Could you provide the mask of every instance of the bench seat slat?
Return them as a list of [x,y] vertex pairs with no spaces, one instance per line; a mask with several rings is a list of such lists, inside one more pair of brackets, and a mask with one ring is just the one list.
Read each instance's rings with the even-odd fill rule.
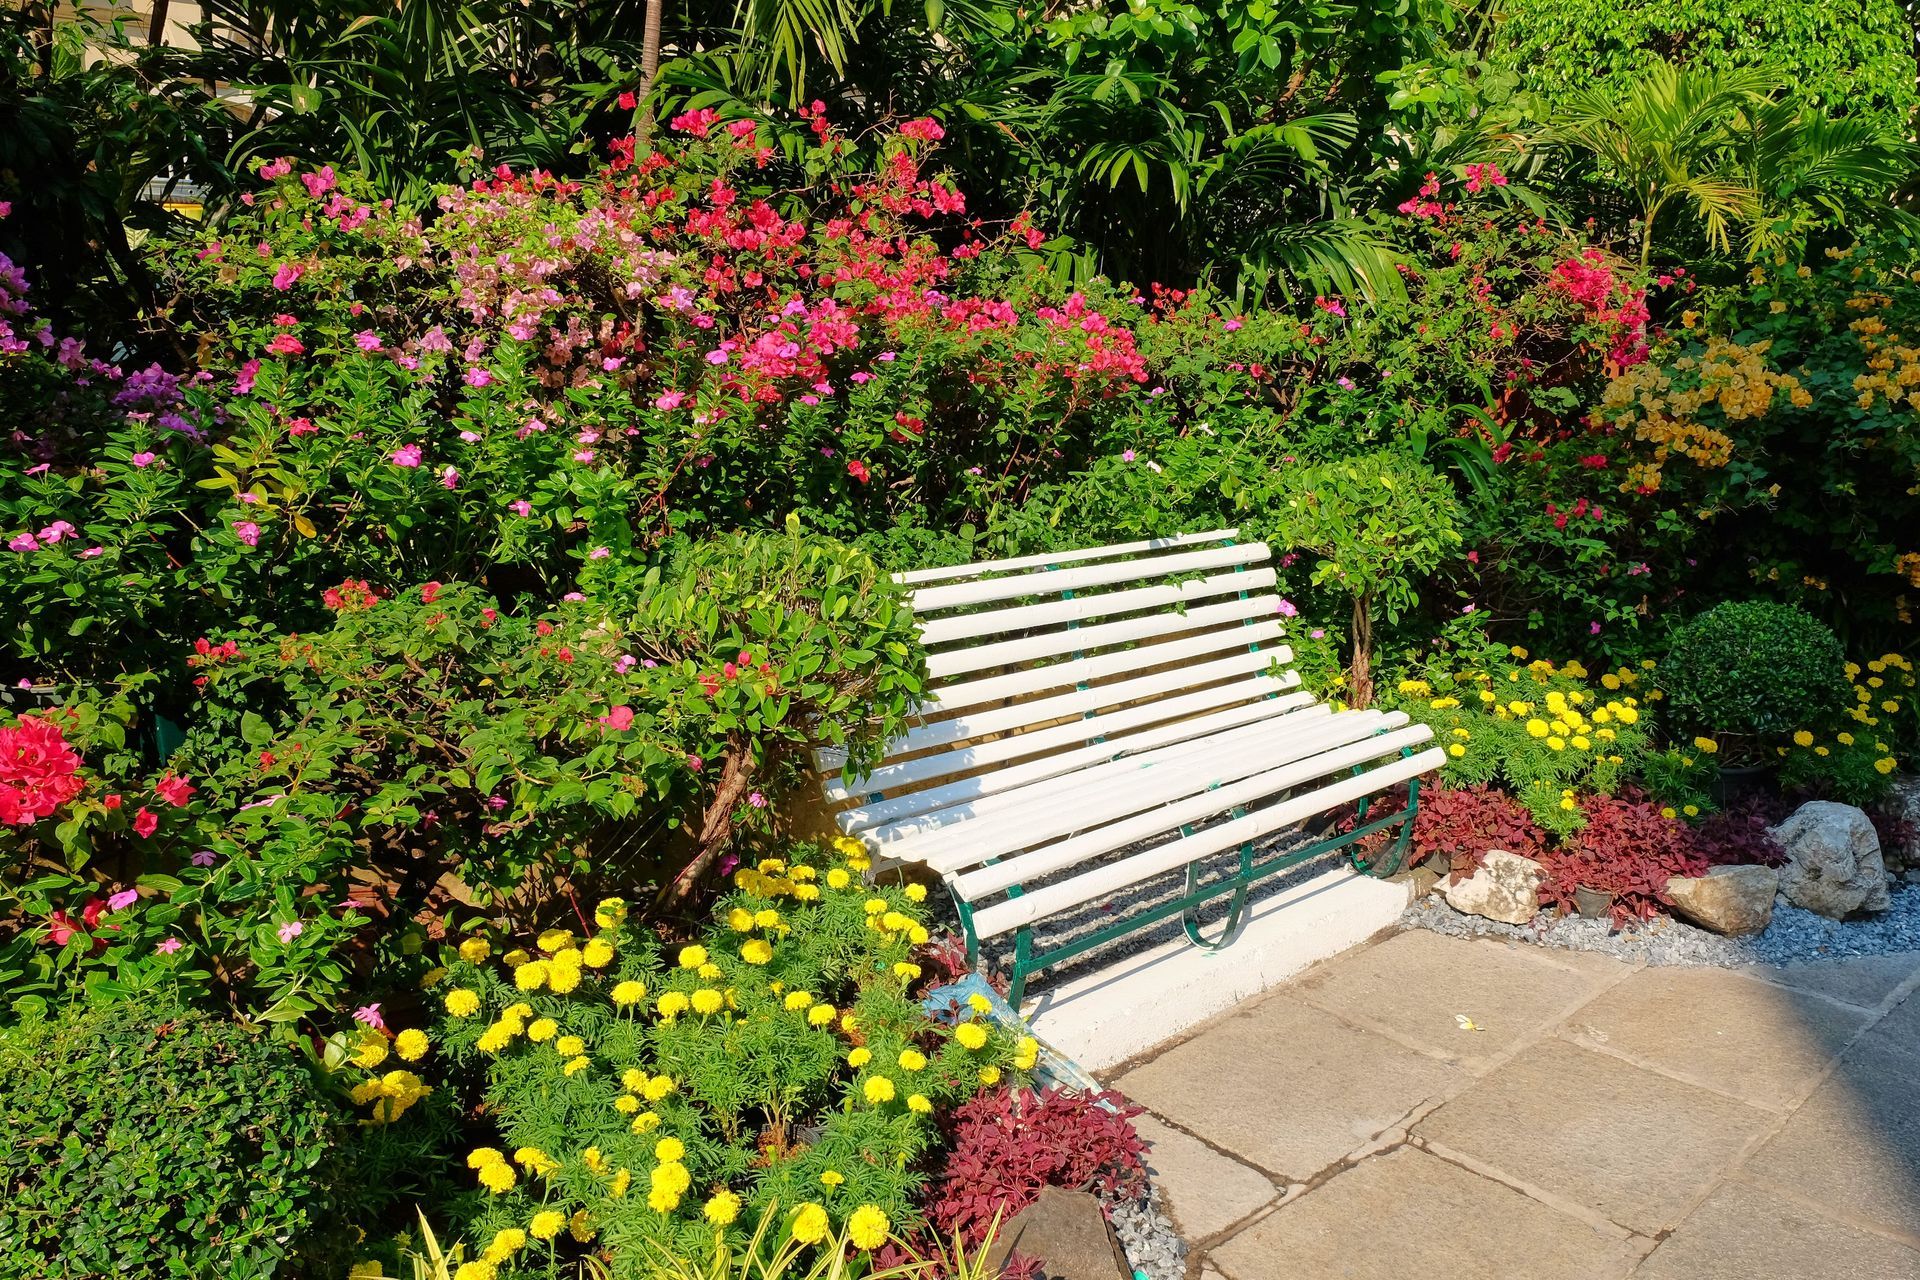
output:
[[[1091,737],[1110,737],[1124,730],[1179,719],[1202,712],[1288,692],[1300,683],[1297,673],[1290,671],[1278,676],[1257,675],[1251,678],[1145,704],[1106,712],[1090,720],[1076,721],[960,747],[950,751],[879,767],[859,783],[860,794],[883,793],[924,781],[1029,756],[1070,744],[1086,744]],[[843,801],[854,795],[836,775],[825,784],[829,801]]]
[[1278,697],[1267,698],[1120,736],[1110,736],[1107,741],[1054,754],[965,779],[862,804],[842,810],[835,816],[843,831],[856,836],[883,824],[961,802],[996,794],[1050,778],[1060,777],[1091,765],[1233,729],[1314,706],[1312,695],[1298,691]]
[[924,644],[933,647],[962,640],[1024,632],[1034,629],[1147,610],[1191,605],[1195,601],[1245,591],[1259,591],[1276,585],[1278,572],[1270,566],[1247,566],[1235,571],[1169,584],[1155,585],[945,617],[917,620]]
[[[1197,635],[1049,664],[1029,666],[1007,674],[951,683],[939,688],[920,704],[922,713],[930,715],[1155,668],[1232,649],[1249,649],[1257,645],[1272,645],[1285,634],[1285,627],[1269,605],[1267,620],[1207,631]],[[1292,660],[1291,648],[1281,645],[1265,651],[1270,661],[1285,664]]]
[[918,589],[908,595],[916,614],[1003,600],[1081,590],[1266,561],[1269,549],[1263,543],[1230,545],[1124,561],[1053,570]]
[[1103,547],[1041,554],[955,566],[917,569],[894,574],[894,580],[904,585],[958,578],[973,578],[1001,572],[1056,566],[1228,540],[1237,537],[1237,529],[1224,529],[1130,542]]
[[1443,749],[1433,748],[1408,758],[1396,759],[1303,796],[1295,797],[1063,881],[998,903],[974,914],[975,931],[985,939],[1102,897],[1210,855],[1265,836],[1352,801],[1441,767],[1446,759]]
[[1278,597],[1255,595],[1177,612],[1167,611],[1092,626],[1061,629],[932,654],[928,660],[928,674],[937,681],[997,666],[1033,662],[1070,653],[1092,653],[1102,648],[1277,616]]

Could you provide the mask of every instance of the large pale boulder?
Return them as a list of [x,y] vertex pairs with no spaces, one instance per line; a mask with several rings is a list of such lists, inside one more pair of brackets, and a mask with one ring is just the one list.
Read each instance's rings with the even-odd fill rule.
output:
[[1444,887],[1445,900],[1456,910],[1511,924],[1527,924],[1539,913],[1538,886],[1545,874],[1539,862],[1496,848],[1486,853],[1481,864],[1472,875]]
[[1667,881],[1666,892],[1679,916],[1701,927],[1723,934],[1736,935],[1760,932],[1769,924],[1780,882],[1778,872],[1760,865],[1717,866],[1701,877],[1672,877]]
[[1890,904],[1886,873],[1877,834],[1866,814],[1857,807],[1826,801],[1810,801],[1772,831],[1789,856],[1780,873],[1780,890],[1790,903],[1838,920],[1861,911],[1884,911]]

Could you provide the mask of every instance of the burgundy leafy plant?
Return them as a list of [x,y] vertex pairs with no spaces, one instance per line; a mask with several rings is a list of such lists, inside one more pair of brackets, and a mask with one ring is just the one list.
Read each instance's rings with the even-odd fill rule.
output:
[[1545,846],[1544,835],[1523,806],[1509,795],[1483,784],[1457,789],[1437,789],[1422,795],[1411,838],[1417,859],[1446,858],[1454,879],[1464,879],[1478,868],[1487,850],[1498,849],[1536,860],[1542,859]]
[[1776,867],[1786,862],[1786,852],[1771,833],[1772,822],[1764,804],[1753,799],[1729,806],[1726,810],[1706,816],[1693,830],[1691,842],[1694,852],[1710,866],[1757,864]]
[[1567,838],[1563,847],[1549,852],[1543,860],[1547,873],[1538,891],[1543,902],[1571,909],[1575,890],[1584,886],[1613,896],[1612,916],[1617,925],[1631,919],[1648,919],[1672,904],[1665,891],[1669,877],[1703,875],[1709,864],[1695,846],[1696,834],[1678,820],[1666,818],[1649,802],[1596,795],[1581,802],[1587,825]]
[[950,1127],[951,1148],[927,1207],[934,1226],[945,1237],[959,1230],[970,1244],[980,1243],[998,1212],[1004,1221],[1034,1202],[1045,1186],[1091,1191],[1108,1200],[1140,1195],[1145,1188],[1144,1145],[1130,1121],[1144,1111],[1113,1092],[1086,1094],[1055,1088],[1039,1094],[1027,1089],[1014,1091],[1004,1086],[979,1095],[955,1111]]

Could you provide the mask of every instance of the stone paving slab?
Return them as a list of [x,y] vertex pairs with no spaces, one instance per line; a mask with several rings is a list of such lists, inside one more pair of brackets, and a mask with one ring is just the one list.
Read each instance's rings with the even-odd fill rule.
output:
[[1417,1149],[1403,1147],[1362,1163],[1255,1222],[1210,1256],[1230,1280],[1302,1280],[1320,1277],[1369,1280],[1621,1280],[1640,1258],[1627,1240],[1609,1236],[1502,1185]]
[[1739,1182],[1730,1182],[1717,1189],[1634,1273],[1634,1280],[1838,1280],[1920,1280],[1920,1253],[1887,1239],[1836,1223],[1795,1203]]
[[1886,1003],[1900,985],[1920,971],[1920,958],[1910,954],[1854,957],[1777,966],[1756,966],[1740,971],[1755,977],[1819,994],[1867,1009],[1877,1009]]
[[1279,1191],[1264,1174],[1217,1151],[1192,1136],[1172,1128],[1149,1115],[1135,1119],[1136,1132],[1148,1145],[1146,1163],[1171,1217],[1185,1239],[1198,1242],[1218,1234],[1272,1201]]
[[1782,1110],[1812,1090],[1821,1073],[1871,1020],[1871,1014],[1718,968],[1652,968],[1593,1000],[1569,1020],[1569,1032],[1582,1044],[1627,1056],[1634,1061],[1760,1107]]
[[1438,1109],[1415,1127],[1416,1135],[1465,1154],[1513,1178],[1592,1209],[1622,1225],[1650,1236],[1671,1227],[1774,1120],[1767,1113],[1606,1055],[1554,1039],[1531,1048]]
[[[1488,940],[1455,940],[1424,930],[1411,930],[1309,973],[1294,985],[1300,998],[1423,1050],[1475,1070],[1553,1025],[1607,984],[1629,972],[1626,965],[1600,956],[1605,964],[1575,967],[1552,961],[1544,950]],[[1463,1030],[1461,1015],[1481,1030]]]
[[1282,994],[1270,996],[1120,1077],[1114,1086],[1155,1113],[1271,1175],[1303,1182],[1397,1123],[1424,1100],[1451,1089],[1463,1079],[1457,1070]]

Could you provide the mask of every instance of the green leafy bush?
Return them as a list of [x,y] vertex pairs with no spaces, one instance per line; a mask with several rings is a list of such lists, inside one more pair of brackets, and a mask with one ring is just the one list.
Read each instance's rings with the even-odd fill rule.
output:
[[[591,1240],[615,1278],[649,1275],[658,1247],[693,1256],[713,1251],[715,1228],[743,1232],[777,1206],[777,1232],[812,1245],[844,1223],[863,1250],[918,1222],[914,1198],[943,1113],[985,1088],[1032,1068],[1038,1047],[982,1017],[984,1001],[961,1008],[955,1026],[933,1020],[914,997],[923,982],[914,951],[929,940],[919,906],[925,889],[867,885],[868,858],[857,841],[841,840],[837,859],[807,847],[739,869],[698,939],[675,945],[629,924],[623,901],[601,902],[591,936],[549,928],[528,948],[484,932],[462,939],[431,995],[442,1016],[427,1038],[394,1049],[473,1084],[500,1139],[451,1159],[474,1189],[464,1226],[475,1253],[497,1265],[531,1246],[533,1258],[571,1257]],[[371,1073],[354,1095],[378,1116],[389,1106],[384,1040],[372,1034],[357,1061]]]
[[0,1274],[70,1280],[110,1275],[128,1279],[302,1275],[319,1226],[339,1227],[334,1205],[345,1190],[344,1111],[315,1081],[312,1071],[288,1046],[201,1012],[160,1011],[123,1004],[98,1008],[71,1005],[56,1017],[0,1031],[0,1119],[9,1137],[0,1152]]
[[1849,688],[1844,651],[1830,629],[1797,607],[1761,601],[1723,603],[1704,612],[1677,630],[1659,675],[1678,728],[1745,737],[1783,734],[1807,725],[1828,726],[1845,708]]

